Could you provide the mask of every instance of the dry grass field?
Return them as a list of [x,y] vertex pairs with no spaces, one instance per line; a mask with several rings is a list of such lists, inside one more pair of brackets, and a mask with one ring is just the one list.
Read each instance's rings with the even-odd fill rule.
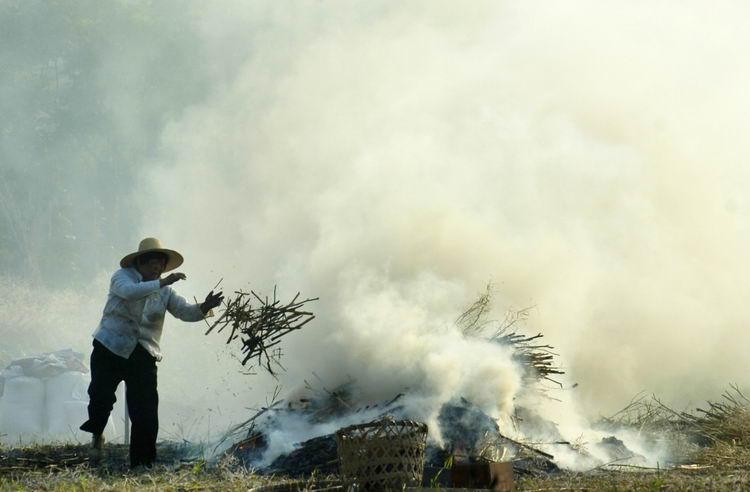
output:
[[[750,402],[734,387],[720,402],[707,402],[706,408],[691,413],[675,412],[654,399],[637,400],[618,415],[601,423],[606,426],[626,426],[639,431],[644,439],[669,439],[675,460],[667,466],[652,468],[613,464],[604,465],[582,473],[562,472],[517,476],[515,482],[519,491],[750,491]],[[94,467],[89,461],[86,445],[39,445],[31,447],[0,447],[0,490],[47,491],[140,491],[249,490],[272,492],[314,490],[344,490],[335,477],[321,477],[313,474],[301,479],[260,475],[244,467],[234,458],[229,456],[207,462],[202,448],[185,443],[159,443],[159,463],[151,470],[130,471],[127,466],[127,447],[121,444],[106,444],[104,460]]]
[[[47,491],[195,491],[200,490],[245,491],[251,490],[280,492],[284,491],[343,490],[335,483],[335,476],[327,480],[312,475],[305,480],[294,480],[277,477],[260,476],[228,459],[209,466],[202,460],[181,460],[176,457],[172,463],[164,463],[171,458],[167,449],[162,463],[151,470],[132,472],[126,466],[126,448],[121,445],[108,445],[108,459],[97,467],[88,463],[85,446],[39,446],[31,448],[4,448],[0,450],[0,490]],[[721,446],[705,448],[704,464],[664,470],[627,469],[613,470],[596,470],[583,473],[565,472],[534,477],[516,477],[516,487],[521,491],[750,491],[750,452]]]
[[[289,491],[342,490],[331,482],[312,480],[304,481],[291,481],[280,478],[273,479],[258,476],[246,471],[234,471],[226,467],[207,467],[193,466],[181,468],[159,467],[144,473],[133,473],[123,469],[101,468],[93,469],[84,464],[63,468],[4,471],[0,479],[0,490],[48,491],[192,491],[205,490],[228,491],[246,491],[251,490],[275,492]],[[734,491],[750,491],[750,469],[712,469],[696,471],[674,470],[655,472],[604,472],[581,474],[563,473],[544,477],[519,479],[516,483],[518,491]]]

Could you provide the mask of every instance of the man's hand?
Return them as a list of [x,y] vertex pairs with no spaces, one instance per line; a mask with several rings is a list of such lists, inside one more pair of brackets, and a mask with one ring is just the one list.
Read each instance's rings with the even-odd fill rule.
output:
[[199,306],[204,315],[208,313],[212,309],[222,304],[223,298],[223,292],[219,292],[215,295],[212,290],[207,296],[204,302]]
[[186,275],[182,273],[176,272],[178,273],[173,273],[164,278],[160,279],[160,287],[168,286],[180,280],[186,280]]

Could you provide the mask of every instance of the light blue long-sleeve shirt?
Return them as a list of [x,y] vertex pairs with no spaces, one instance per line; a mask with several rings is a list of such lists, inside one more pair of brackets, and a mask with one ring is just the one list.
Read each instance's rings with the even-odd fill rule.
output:
[[198,304],[190,304],[169,286],[160,287],[160,280],[143,281],[142,275],[134,268],[122,268],[114,273],[111,279],[110,288],[102,319],[93,336],[112,352],[124,358],[128,358],[139,344],[158,360],[163,359],[159,346],[166,310],[181,320],[191,322],[203,320],[204,316]]

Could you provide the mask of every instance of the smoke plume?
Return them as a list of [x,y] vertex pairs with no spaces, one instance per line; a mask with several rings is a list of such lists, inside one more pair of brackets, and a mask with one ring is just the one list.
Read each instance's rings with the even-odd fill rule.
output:
[[[589,2],[561,5],[531,2],[434,3],[402,5],[298,4],[247,13],[262,29],[236,76],[165,129],[161,155],[148,176],[155,202],[149,204],[150,228],[181,244],[204,285],[221,274],[235,286],[247,282],[260,289],[278,286],[321,297],[317,322],[287,345],[288,385],[315,370],[323,379],[350,376],[377,390],[416,384],[434,394],[472,391],[472,385],[499,385],[481,390],[500,409],[514,392],[513,378],[496,356],[451,339],[451,322],[490,279],[497,286],[498,311],[535,305],[529,329],[542,331],[558,349],[588,414],[612,411],[640,390],[653,391],[683,403],[714,393],[729,381],[744,381],[738,365],[746,338],[741,298],[748,209],[740,190],[748,175],[740,164],[749,152],[740,135],[747,124],[746,69],[735,63],[738,50],[750,41],[738,23],[740,3],[709,9],[700,4]],[[217,16],[204,18],[206,32],[216,29]]]

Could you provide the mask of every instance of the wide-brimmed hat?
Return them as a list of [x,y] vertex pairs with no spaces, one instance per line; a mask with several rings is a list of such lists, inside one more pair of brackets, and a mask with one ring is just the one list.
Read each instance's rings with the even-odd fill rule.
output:
[[142,240],[139,245],[138,251],[129,254],[122,258],[120,262],[120,266],[125,268],[134,266],[134,261],[137,256],[147,253],[154,252],[160,252],[166,254],[168,258],[168,260],[164,271],[170,271],[180,266],[184,260],[181,254],[173,250],[169,249],[163,248],[159,239],[151,237]]

